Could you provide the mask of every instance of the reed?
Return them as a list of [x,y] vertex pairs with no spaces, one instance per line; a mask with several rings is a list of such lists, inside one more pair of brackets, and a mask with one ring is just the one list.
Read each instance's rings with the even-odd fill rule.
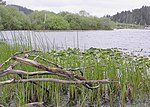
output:
[[[25,39],[27,41],[27,44],[17,42],[16,44],[10,45],[4,42],[0,42],[0,63],[2,63],[6,60],[12,55],[16,52],[34,49],[41,49],[43,46],[43,53],[38,53],[38,55],[43,57],[67,70],[69,69],[82,68],[80,70],[72,71],[78,74],[82,75],[88,80],[99,80],[106,79],[110,81],[119,81],[116,83],[111,83],[104,85],[100,83],[98,88],[91,90],[81,85],[66,85],[59,83],[51,83],[49,82],[37,83],[38,85],[31,83],[26,83],[5,85],[1,87],[0,104],[2,103],[3,105],[8,106],[12,104],[16,106],[22,106],[28,103],[33,102],[43,102],[47,105],[55,106],[59,107],[60,106],[73,106],[75,105],[80,107],[93,106],[103,106],[107,105],[113,106],[117,104],[124,106],[126,104],[132,104],[145,103],[144,100],[147,101],[150,96],[150,75],[148,70],[150,69],[150,62],[149,58],[139,56],[131,55],[118,49],[114,48],[105,49],[93,48],[88,49],[83,52],[77,48],[57,51],[55,50],[48,50],[44,48],[45,46],[41,40],[41,45],[36,46],[36,44],[33,45],[31,41],[30,34],[24,38],[20,37],[19,39],[14,36],[13,38],[21,41]],[[35,71],[38,69],[22,64],[18,64],[15,69],[21,69],[30,72]],[[53,75],[45,75],[41,76],[37,75],[33,77],[40,78],[55,78],[62,79],[64,78]],[[0,81],[3,81],[9,79],[15,78],[20,79],[20,76],[13,75],[9,75],[1,78],[0,77]],[[44,64],[55,67],[54,65],[40,59],[36,61],[38,61]],[[13,61],[9,61],[3,68],[7,68]],[[36,35],[35,41],[39,39]],[[84,69],[88,66],[94,66]],[[27,78],[32,78],[28,76]]]

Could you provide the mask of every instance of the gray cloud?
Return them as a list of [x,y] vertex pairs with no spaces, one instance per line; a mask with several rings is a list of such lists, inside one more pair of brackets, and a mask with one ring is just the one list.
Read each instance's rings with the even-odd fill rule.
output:
[[6,4],[15,4],[23,6],[29,8],[37,10],[47,10],[57,12],[63,11],[67,11],[75,13],[79,12],[81,10],[85,10],[92,14],[92,15],[101,16],[109,14],[111,15],[124,10],[131,10],[137,8],[139,8],[144,5],[149,5],[150,7],[150,0],[4,0],[8,3]]

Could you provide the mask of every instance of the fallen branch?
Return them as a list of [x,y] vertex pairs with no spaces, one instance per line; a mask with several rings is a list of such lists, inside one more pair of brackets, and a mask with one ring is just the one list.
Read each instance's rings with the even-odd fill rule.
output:
[[[25,79],[26,79],[28,78],[24,76],[32,75],[32,76],[37,74],[35,72],[30,74],[31,73],[27,74],[29,73],[24,71],[18,70],[13,70],[17,64],[19,64],[21,63],[16,61],[14,62],[5,70],[0,70],[0,76],[5,76],[9,74],[17,74],[20,78]],[[21,53],[24,54],[25,52],[24,58],[30,57],[28,56],[30,55],[26,53],[34,52],[38,52],[39,51],[31,50],[31,51],[21,52],[17,52],[16,55]],[[31,82],[36,85],[37,85],[42,88],[43,87],[35,82]],[[48,92],[49,94],[49,90],[48,90],[44,88],[44,91],[45,89],[47,93]],[[8,61],[9,61],[13,58],[11,56]]]
[[4,107],[4,106],[0,104],[0,107]]
[[29,59],[16,56],[14,56],[13,59],[21,63],[32,66],[33,67],[39,68],[40,69],[51,72],[53,74],[60,74],[68,76],[68,77],[73,79],[74,78],[78,79],[79,80],[87,80],[85,78],[79,75],[69,71],[58,68],[52,68],[43,64],[37,62]]
[[24,107],[43,107],[44,105],[43,106],[44,102],[31,102],[33,103],[29,103],[23,106]]
[[[83,76],[76,74],[73,72],[70,71],[75,71],[79,70],[80,71],[84,69],[93,67],[94,66],[90,66],[79,68],[65,70],[59,65],[55,64],[55,63],[48,60],[38,55],[39,56],[34,55],[30,55],[27,53],[36,52],[40,52],[42,51],[30,50],[31,51],[18,52],[16,53],[6,61],[0,66],[1,67],[12,59],[16,61],[15,62],[9,66],[6,70],[0,70],[0,76],[5,76],[9,74],[15,74],[19,75],[22,79],[20,80],[16,80],[15,78],[11,80],[5,81],[0,82],[0,85],[2,85],[14,83],[22,83],[31,82],[35,84],[37,84],[34,82],[53,82],[67,84],[82,84],[88,88],[90,89],[97,88],[100,86],[92,87],[92,84],[104,83],[105,84],[110,82],[106,80],[86,80]],[[20,63],[24,64],[40,69],[45,71],[29,72],[28,72],[20,70],[13,70],[14,67]],[[72,79],[72,81],[62,80],[50,78],[39,78],[27,79],[25,76],[43,75],[45,75],[46,74],[52,74],[56,75],[70,79]],[[49,66],[36,62],[36,59],[38,58],[44,61],[48,62],[53,65],[57,67],[59,68],[57,68],[49,67]],[[35,58],[33,60],[29,59],[26,58],[30,56]],[[24,57],[16,56],[20,54],[24,54]],[[82,75],[82,72],[81,73]]]
[[11,74],[15,74],[24,76],[28,76],[41,75],[48,75],[48,74],[52,75],[56,75],[61,76],[65,78],[67,78],[67,76],[62,74],[57,73],[59,74],[54,73],[56,74],[51,73],[53,72],[45,71],[40,71],[32,72],[28,72],[20,70],[4,70],[0,72],[0,77],[3,76],[5,76]]
[[95,66],[87,66],[85,67],[77,68],[71,69],[73,68],[66,69],[69,71],[77,71],[90,68],[93,68]]
[[53,62],[44,58],[40,56],[32,55],[29,56],[34,57],[35,57],[47,62],[61,69],[63,69],[60,65],[56,64]]
[[12,56],[16,56],[20,54],[26,54],[34,52],[37,52],[38,53],[43,51],[31,50],[30,50],[28,51],[17,52]]
[[1,64],[0,63],[0,68],[2,68],[2,66],[9,62],[12,58],[11,57],[9,58],[4,62]]
[[[52,78],[30,78],[32,79],[28,79],[16,80],[17,79],[8,80],[0,82],[0,86],[8,84],[22,83],[31,82],[52,82],[66,84],[107,84],[111,82],[111,81],[106,80],[86,80],[78,81],[80,80],[76,81],[72,81],[68,80],[70,81],[65,80],[61,80]],[[114,83],[114,82],[118,82],[116,81],[112,81]]]
[[[30,51],[17,52],[12,56],[15,56],[21,54],[26,54],[25,57],[29,57],[27,56],[28,54],[27,53],[37,52],[41,52],[42,51],[32,50],[28,50]],[[9,62],[12,58],[11,56],[10,58],[9,58],[4,62],[1,64],[0,63],[0,68],[2,68],[2,66]]]

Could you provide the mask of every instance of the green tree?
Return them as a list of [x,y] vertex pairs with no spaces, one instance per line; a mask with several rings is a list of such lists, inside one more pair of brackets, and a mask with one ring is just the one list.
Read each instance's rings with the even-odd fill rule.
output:
[[48,15],[46,21],[46,29],[53,30],[65,30],[69,29],[69,24],[66,20],[65,21],[63,17],[56,15]]
[[2,19],[0,15],[0,30],[3,30],[4,29],[2,23]]
[[111,30],[114,23],[108,18],[104,17],[102,18],[100,18],[100,28],[106,30]]
[[10,6],[0,6],[0,19],[1,29],[4,30],[2,29],[11,30],[18,30],[25,29],[29,29],[30,25],[30,22],[26,15],[20,12],[15,8]]
[[39,30],[45,29],[46,23],[45,23],[49,15],[55,15],[55,13],[47,11],[35,11],[33,12],[29,15],[29,16],[31,23],[32,29]]
[[80,10],[82,11],[79,11],[79,15],[82,16],[90,16],[90,14],[84,10]]
[[82,30],[97,30],[98,29],[98,25],[97,27],[98,23],[95,17],[88,17],[82,16],[81,19],[80,25]]
[[74,30],[78,30],[81,29],[80,22],[81,24],[81,17],[79,15],[75,14],[67,14],[67,16],[66,14],[64,18],[70,25],[70,29]]

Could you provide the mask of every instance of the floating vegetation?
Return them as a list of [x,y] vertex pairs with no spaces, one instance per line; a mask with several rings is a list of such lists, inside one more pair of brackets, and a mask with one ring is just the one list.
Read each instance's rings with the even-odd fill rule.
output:
[[[22,75],[11,74],[2,76],[2,71],[15,63],[15,60],[11,60],[5,61],[13,55],[18,56],[22,58],[25,54],[20,53],[16,55],[15,52],[23,50],[18,47],[10,49],[9,45],[5,44],[0,44],[0,53],[1,51],[0,60],[1,65],[0,76],[0,104],[7,106],[13,105],[17,107],[29,104],[35,102],[46,107],[49,106],[65,106],[63,107],[70,106],[86,107],[91,106],[108,106],[123,106],[127,104],[136,104],[140,105],[144,104],[149,105],[150,89],[150,62],[149,58],[144,57],[140,56],[130,55],[125,52],[123,52],[116,48],[104,49],[92,48],[88,49],[83,52],[76,48],[73,49],[69,48],[66,50],[43,52],[37,53],[36,52],[28,53],[28,59],[45,65],[51,67],[58,69],[62,69],[64,71],[68,71],[73,74],[83,77],[88,81],[93,80],[105,80],[109,82],[105,84],[98,82],[94,85],[92,83],[92,89],[78,83],[74,84],[65,84],[62,82],[49,82],[51,81],[43,82],[36,82],[44,78],[47,79],[57,79],[65,81],[76,82],[76,79],[76,78],[69,77],[69,79],[59,75],[46,74],[47,70],[43,71],[43,68],[32,66],[29,64],[22,63],[22,61],[16,64],[14,70],[19,70],[26,71],[27,75],[26,76]],[[13,80],[12,83],[16,80],[16,84],[8,84],[2,85],[2,81]],[[37,71],[46,73],[45,75],[41,75],[37,73],[37,75],[30,75]],[[29,81],[18,83],[25,79]],[[33,77],[37,81],[32,81]],[[77,82],[81,82],[84,80],[79,80]]]

